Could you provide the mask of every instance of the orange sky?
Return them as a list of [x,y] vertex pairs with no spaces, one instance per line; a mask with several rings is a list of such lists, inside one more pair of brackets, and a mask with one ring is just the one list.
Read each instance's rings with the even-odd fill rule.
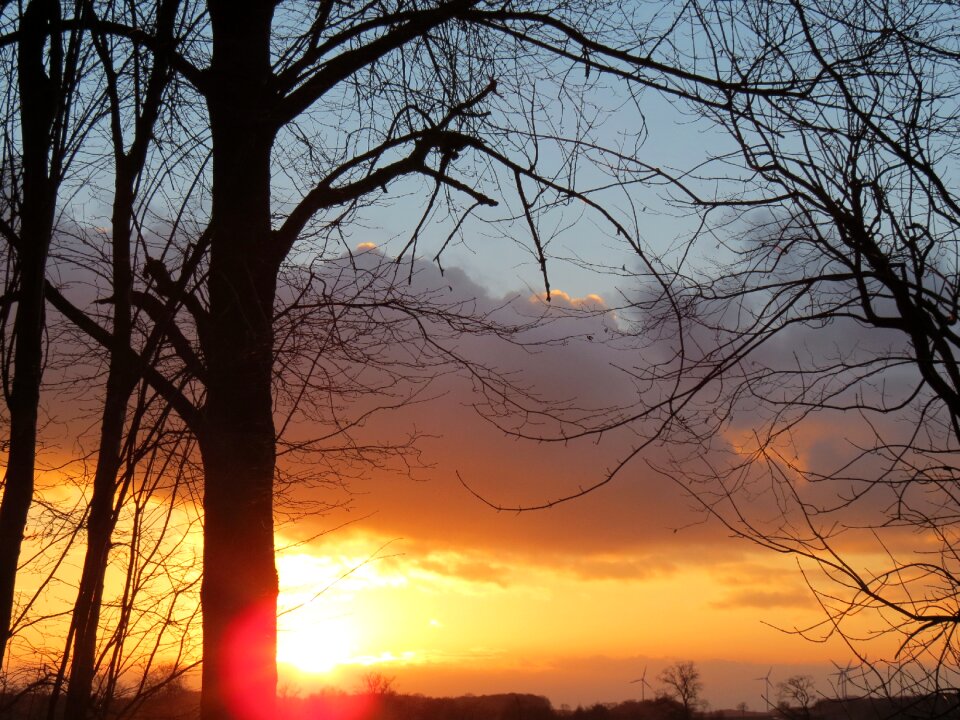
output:
[[[717,709],[745,701],[755,710],[764,708],[762,676],[770,669],[773,684],[799,672],[813,674],[821,691],[829,694],[830,661],[845,664],[852,656],[838,640],[813,644],[783,630],[805,627],[824,619],[793,560],[730,538],[716,523],[706,522],[679,484],[651,470],[644,460],[662,460],[662,449],[635,460],[609,484],[575,501],[537,512],[495,512],[465,490],[457,475],[483,496],[505,506],[541,503],[595,483],[632,448],[638,437],[632,429],[571,443],[538,443],[507,436],[478,414],[476,385],[464,372],[450,372],[432,383],[415,401],[368,417],[352,434],[357,443],[401,442],[415,431],[419,455],[344,465],[337,454],[281,457],[284,469],[316,480],[313,487],[294,482],[283,494],[277,537],[281,586],[279,655],[284,686],[307,690],[329,685],[350,689],[371,669],[396,677],[399,691],[450,694],[518,691],[549,695],[556,705],[640,698],[641,686],[629,683],[646,671],[654,692],[658,670],[673,660],[695,660],[703,669],[706,699]],[[536,396],[574,403],[587,413],[628,405],[636,396],[626,369],[636,360],[636,348],[608,346],[597,341],[616,323],[596,294],[581,301],[555,292],[551,309],[529,292],[509,301],[489,297],[460,270],[428,268],[414,278],[413,293],[442,284],[453,299],[470,299],[512,321],[545,313],[551,322],[522,335],[523,347],[491,336],[459,338],[455,343],[457,353],[505,372]],[[846,430],[813,424],[802,441],[802,462],[814,463],[834,454]],[[79,494],[60,480],[45,484],[60,502],[78,503]],[[299,513],[300,502],[314,500],[343,506],[324,515]],[[178,519],[196,540],[183,551],[198,557],[199,524],[186,513]],[[288,441],[316,435],[316,425],[291,425]],[[70,582],[49,589],[47,597],[69,604]],[[368,398],[338,410],[346,419],[367,408]],[[749,437],[749,421],[730,429],[729,442]],[[598,311],[585,317],[564,317],[560,310],[576,307]],[[549,433],[556,428],[549,420],[537,419],[531,429]],[[378,261],[373,251],[358,263]]]
[[[347,521],[357,522],[280,554],[282,605],[306,604],[281,619],[280,655],[287,681],[306,688],[328,683],[349,686],[369,667],[397,677],[400,691],[434,693],[514,691],[547,693],[558,705],[640,697],[639,685],[629,683],[648,666],[648,680],[673,659],[693,659],[704,667],[705,695],[715,707],[730,707],[743,700],[756,710],[764,707],[757,678],[774,665],[773,683],[797,672],[811,672],[826,693],[831,659],[845,664],[852,656],[838,639],[818,645],[779,630],[808,626],[824,619],[792,560],[729,538],[715,523],[706,523],[677,485],[636,460],[609,485],[577,501],[534,513],[496,512],[472,497],[459,482],[458,474],[484,497],[506,506],[542,502],[596,482],[637,440],[627,432],[570,444],[541,444],[506,437],[470,407],[478,398],[462,374],[443,378],[430,388],[430,401],[376,415],[358,431],[359,438],[394,438],[414,427],[425,436],[418,445],[425,465],[409,474],[372,468],[351,478],[343,497],[352,509],[317,518],[303,518],[279,528],[278,546],[285,546]],[[542,395],[577,399],[578,405],[605,409],[632,400],[630,380],[613,366],[629,364],[629,354],[594,341],[610,318],[560,319],[539,337],[578,336],[564,345],[532,350],[506,346],[489,338],[466,338],[458,344],[459,351],[510,370],[520,369]],[[455,269],[443,277],[452,292],[478,297],[484,292]],[[581,304],[559,292],[553,304],[561,307]],[[602,308],[595,296],[586,305]]]

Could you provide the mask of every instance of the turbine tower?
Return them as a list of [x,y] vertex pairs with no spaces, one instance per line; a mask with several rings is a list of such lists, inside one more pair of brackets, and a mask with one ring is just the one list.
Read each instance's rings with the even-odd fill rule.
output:
[[770,695],[771,683],[770,676],[772,672],[772,665],[765,676],[755,678],[756,681],[763,681],[765,684],[765,692],[761,696],[766,704],[767,710],[772,709],[773,705],[770,699]]
[[637,683],[641,683],[641,701],[645,701],[645,689],[651,687],[646,678],[648,668],[645,666],[641,677],[630,681],[631,684]]

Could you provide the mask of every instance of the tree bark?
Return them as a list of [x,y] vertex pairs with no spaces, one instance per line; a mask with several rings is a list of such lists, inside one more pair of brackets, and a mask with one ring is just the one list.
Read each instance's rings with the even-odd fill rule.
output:
[[204,624],[203,691],[201,713],[204,720],[273,718],[276,690],[276,608],[278,584],[274,555],[273,516],[273,483],[276,457],[271,385],[273,348],[272,317],[278,267],[269,250],[271,237],[270,196],[270,157],[275,131],[268,112],[272,104],[270,54],[271,2],[227,2],[210,2],[213,42],[207,99],[211,123],[213,153],[212,230],[209,281],[210,331],[202,338],[208,378],[199,442],[204,466],[204,574],[201,594]]

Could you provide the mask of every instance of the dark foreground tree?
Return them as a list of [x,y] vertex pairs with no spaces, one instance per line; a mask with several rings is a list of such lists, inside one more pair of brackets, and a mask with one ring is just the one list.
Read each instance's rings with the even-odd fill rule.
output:
[[816,699],[816,688],[813,679],[808,675],[794,675],[778,684],[778,705],[783,713],[789,718],[800,718],[807,720],[811,717],[811,709]]
[[890,692],[917,682],[915,692],[933,692],[957,684],[960,593],[957,537],[960,415],[958,240],[960,205],[956,184],[960,69],[960,20],[955,3],[831,0],[770,2],[690,2],[688,20],[697,33],[686,64],[697,71],[793,89],[787,97],[708,91],[697,109],[722,151],[688,175],[674,174],[674,200],[700,211],[702,223],[686,247],[669,306],[660,299],[642,302],[643,320],[674,353],[650,374],[675,384],[672,460],[655,464],[663,473],[685,478],[706,509],[738,534],[776,552],[796,556],[827,617],[823,624],[803,632],[819,638],[839,633],[859,656],[892,661],[904,680],[890,676],[886,664],[865,664],[864,685]]
[[960,547],[958,543],[960,420],[960,263],[960,199],[956,185],[960,83],[960,18],[956,4],[881,0],[704,1],[675,3],[686,42],[673,42],[668,62],[691,73],[677,85],[713,153],[688,167],[651,168],[680,212],[700,215],[660,270],[649,266],[634,304],[633,329],[645,348],[630,372],[643,392],[636,413],[559,434],[558,441],[627,428],[644,438],[612,473],[572,496],[545,502],[544,507],[580,496],[611,480],[657,440],[663,449],[644,458],[652,469],[684,484],[703,508],[735,533],[772,551],[795,556],[826,616],[822,624],[798,631],[817,639],[839,634],[864,663],[864,673],[847,679],[884,693],[934,694],[957,685],[960,668]]
[[31,0],[12,9],[7,2],[0,6],[5,48],[4,129],[0,182],[3,188],[0,230],[6,244],[7,275],[2,304],[2,325],[12,329],[4,339],[3,366],[3,390],[9,413],[9,444],[0,509],[0,662],[2,666],[12,624],[18,563],[30,506],[33,498],[37,448],[37,430],[44,352],[43,344],[46,271],[59,192],[77,143],[88,123],[87,109],[77,99],[79,85],[92,51],[83,32],[76,27],[64,33],[59,0]]
[[[97,458],[87,522],[86,552],[71,623],[72,655],[64,716],[68,720],[83,720],[88,714],[95,672],[98,631],[108,559],[124,493],[117,493],[129,484],[135,469],[128,467],[125,483],[121,476],[128,405],[142,373],[128,350],[132,345],[134,316],[133,289],[137,194],[170,77],[167,55],[152,55],[135,43],[129,56],[123,56],[115,43],[105,34],[96,30],[91,33],[106,87],[106,108],[109,120],[114,180],[110,233],[111,263],[111,335]],[[167,0],[157,3],[154,16],[140,9],[140,21],[158,41],[171,46],[179,1]],[[111,20],[126,19],[125,9],[109,2],[102,7],[88,6],[84,17],[95,25],[101,13]],[[163,336],[156,334],[141,352],[146,358],[155,353]],[[135,426],[145,416],[142,402],[134,418]]]
[[[194,41],[177,48],[153,39],[155,53],[170,53],[170,63],[194,88],[203,105],[197,139],[210,147],[209,222],[195,251],[208,251],[202,264],[184,259],[176,280],[160,262],[151,266],[160,300],[183,303],[196,331],[197,353],[181,345],[183,363],[194,366],[205,390],[199,407],[167,382],[157,384],[197,436],[204,468],[204,574],[202,594],[204,625],[203,718],[272,717],[276,682],[276,576],[273,540],[276,435],[271,385],[274,367],[273,317],[281,268],[297,248],[306,250],[340,234],[362,205],[387,195],[398,180],[416,178],[429,188],[421,220],[410,232],[409,253],[415,252],[424,224],[444,207],[455,235],[479,208],[496,206],[508,187],[531,234],[532,251],[545,272],[547,239],[538,233],[540,213],[576,199],[596,208],[587,190],[573,186],[579,153],[596,151],[589,138],[538,129],[546,119],[546,86],[572,110],[588,107],[577,101],[599,77],[620,76],[658,85],[667,70],[651,56],[658,44],[634,23],[631,8],[605,2],[489,3],[478,0],[316,4],[213,0],[198,8]],[[143,29],[116,27],[112,31],[142,38]],[[574,80],[570,66],[580,66],[585,81]],[[191,301],[184,292],[196,283],[200,287]],[[291,180],[276,185],[279,168]],[[591,117],[571,126],[592,128]],[[626,161],[614,153],[608,159],[618,165]]]
[[[273,547],[277,462],[274,383],[278,286],[282,268],[345,238],[364,206],[387,198],[395,189],[424,191],[402,255],[412,259],[437,222],[447,220],[449,237],[433,241],[441,248],[479,221],[512,220],[523,227],[547,288],[548,236],[541,234],[541,217],[577,201],[597,212],[644,257],[639,244],[601,207],[590,187],[577,186],[582,161],[592,155],[618,174],[644,171],[628,154],[603,151],[594,135],[599,110],[588,99],[609,97],[605,83],[616,79],[684,94],[683,80],[726,92],[747,86],[738,78],[723,82],[663,63],[659,36],[640,25],[632,4],[579,1],[495,3],[481,1],[338,3],[211,0],[207,3],[159,3],[121,15],[109,12],[110,4],[81,3],[54,29],[87,29],[97,51],[112,109],[108,115],[116,172],[112,259],[112,330],[107,332],[51,285],[46,289],[51,304],[110,351],[110,383],[95,514],[91,513],[89,564],[81,594],[77,656],[76,709],[85,705],[102,567],[111,531],[108,504],[117,475],[116,454],[135,368],[178,414],[196,438],[203,464],[204,568],[202,599],[204,625],[203,712],[205,718],[274,717],[277,581]],[[182,151],[183,164],[170,173],[165,192],[184,192],[171,233],[180,243],[142,263],[149,286],[141,292],[132,289],[132,255],[122,240],[150,245],[140,233],[131,233],[130,193],[135,189],[159,96],[146,68],[175,70],[183,84],[161,136]],[[116,112],[124,84],[110,77],[128,61],[145,94],[130,113],[132,127]],[[148,344],[130,342],[133,309],[147,326],[145,336],[166,339],[159,361]],[[499,215],[486,214],[500,203],[506,206]],[[129,43],[115,55],[112,43]]]

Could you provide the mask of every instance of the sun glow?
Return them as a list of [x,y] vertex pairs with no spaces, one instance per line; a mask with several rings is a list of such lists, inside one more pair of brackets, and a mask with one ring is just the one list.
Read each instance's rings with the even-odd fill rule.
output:
[[311,674],[321,674],[330,672],[339,665],[356,662],[358,643],[358,634],[351,620],[347,618],[317,618],[307,617],[278,632],[277,662],[291,665],[301,672]]
[[278,620],[277,657],[279,663],[290,665],[301,673],[312,674],[328,673],[340,665],[356,663],[361,650],[362,637],[356,620],[347,607],[325,592],[336,585],[337,569],[325,558],[304,554],[279,556],[278,565],[281,581],[279,604],[281,613]]

